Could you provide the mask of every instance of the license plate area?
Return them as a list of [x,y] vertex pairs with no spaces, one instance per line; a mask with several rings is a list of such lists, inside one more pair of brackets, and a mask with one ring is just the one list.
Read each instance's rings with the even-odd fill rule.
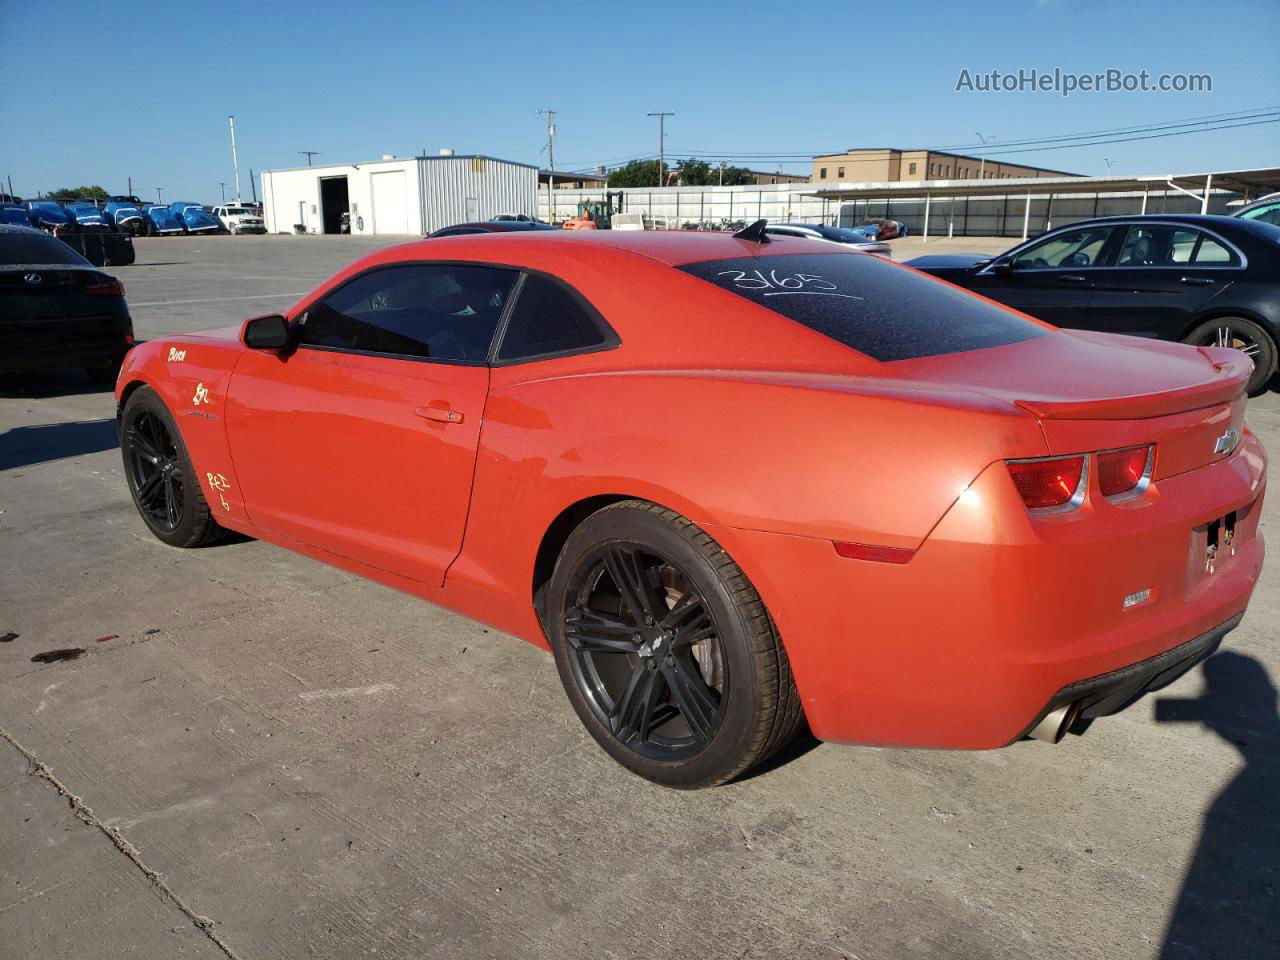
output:
[[1238,554],[1256,533],[1256,501],[1243,507],[1225,514],[1193,528],[1191,532],[1187,571],[1187,594],[1193,593],[1198,588],[1210,582],[1233,564]]

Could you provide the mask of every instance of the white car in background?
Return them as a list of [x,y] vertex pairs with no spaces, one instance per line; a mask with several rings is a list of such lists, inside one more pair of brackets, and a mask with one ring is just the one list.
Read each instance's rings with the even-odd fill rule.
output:
[[246,206],[230,204],[212,207],[212,212],[219,220],[225,229],[231,234],[254,233],[266,233],[264,220],[256,211]]

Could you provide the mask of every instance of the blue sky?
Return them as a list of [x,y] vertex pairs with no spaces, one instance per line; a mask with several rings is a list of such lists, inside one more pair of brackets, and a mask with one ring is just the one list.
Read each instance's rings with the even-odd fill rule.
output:
[[[0,176],[10,175],[19,195],[90,181],[122,193],[128,175],[141,196],[217,202],[220,181],[232,181],[226,115],[235,113],[245,196],[249,169],[303,166],[298,149],[319,150],[316,162],[347,162],[445,147],[545,165],[545,121],[534,114],[542,106],[557,109],[557,168],[620,160],[657,151],[657,128],[648,111],[669,110],[667,145],[669,153],[804,153],[860,146],[935,146],[974,143],[976,130],[1005,141],[1226,113],[1280,104],[1279,5],[1273,0],[1091,2],[1083,0],[965,3],[795,5],[759,3],[593,5],[581,8],[487,2],[191,2],[40,3],[0,0],[8,43],[0,68]],[[1280,123],[1213,133],[1005,157],[1079,173],[1132,173],[1227,169],[1280,163]],[[1015,71],[1022,67],[1083,73],[1106,70],[1212,74],[1212,93],[968,93],[954,90],[961,69]]]

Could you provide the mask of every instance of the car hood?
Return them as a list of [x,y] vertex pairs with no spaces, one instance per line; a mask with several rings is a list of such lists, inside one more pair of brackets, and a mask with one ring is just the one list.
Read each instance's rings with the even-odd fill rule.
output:
[[1250,361],[1239,351],[1186,345],[1097,332],[1054,330],[1045,335],[1009,345],[885,364],[901,377],[970,390],[1012,405],[1043,420],[1128,420],[1160,416],[1229,401],[1241,395],[1251,371]]

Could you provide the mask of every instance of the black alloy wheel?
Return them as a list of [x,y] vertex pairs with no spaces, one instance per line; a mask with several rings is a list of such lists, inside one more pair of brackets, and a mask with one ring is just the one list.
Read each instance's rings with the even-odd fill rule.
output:
[[1247,385],[1248,393],[1252,396],[1263,392],[1277,371],[1277,347],[1270,335],[1257,322],[1241,317],[1220,317],[1207,321],[1195,328],[1187,338],[1187,342],[1197,345],[1238,349],[1254,362],[1254,371]]
[[124,449],[130,485],[138,508],[149,524],[171,533],[177,529],[182,519],[184,507],[185,478],[178,449],[165,424],[152,411],[140,410],[126,428]]
[[658,759],[677,759],[702,749],[711,740],[721,721],[730,678],[714,618],[704,598],[676,564],[653,547],[634,542],[614,541],[599,545],[579,562],[569,606],[563,613],[565,634],[574,678],[596,717],[619,742],[643,756]]
[[726,783],[768,757],[792,739],[805,719],[785,651],[766,607],[743,571],[711,536],[681,515],[648,501],[624,500],[605,507],[579,522],[562,548],[546,591],[545,622],[559,674],[571,703],[590,734],[618,762],[636,774],[666,786],[689,789]]
[[133,391],[124,405],[119,417],[119,438],[126,478],[134,503],[147,526],[158,539],[172,546],[187,547],[208,545],[223,539],[227,531],[214,520],[176,423],[159,397],[150,387],[143,386]]

